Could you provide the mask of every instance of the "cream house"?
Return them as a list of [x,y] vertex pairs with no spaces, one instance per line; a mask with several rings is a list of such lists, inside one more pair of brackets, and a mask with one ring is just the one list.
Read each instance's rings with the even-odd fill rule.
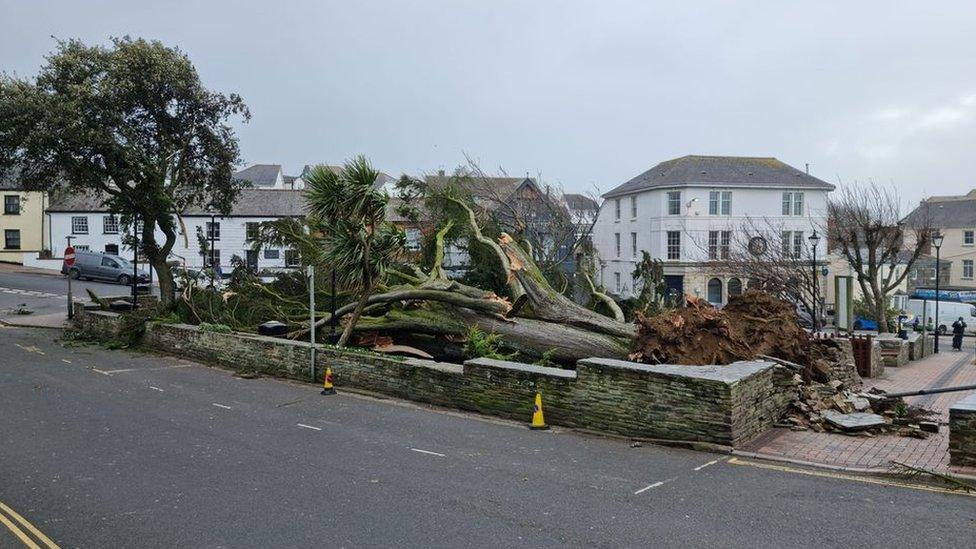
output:
[[3,203],[2,215],[0,215],[0,262],[22,263],[24,252],[42,252],[46,229],[43,214],[47,206],[47,194],[42,192],[25,191],[20,183],[12,179],[0,180],[0,197]]
[[[963,196],[934,196],[920,202],[919,206],[908,215],[903,222],[910,226],[928,226],[941,232],[944,237],[940,252],[940,259],[951,263],[949,287],[964,289],[976,289],[976,278],[973,273],[976,268],[976,188]],[[936,251],[932,247],[928,252],[934,256]]]

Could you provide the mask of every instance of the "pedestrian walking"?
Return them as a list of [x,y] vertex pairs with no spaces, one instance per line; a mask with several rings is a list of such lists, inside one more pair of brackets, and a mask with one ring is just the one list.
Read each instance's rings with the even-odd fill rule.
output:
[[963,317],[959,317],[952,325],[953,334],[952,347],[954,350],[961,351],[962,347],[963,334],[967,325],[964,321]]

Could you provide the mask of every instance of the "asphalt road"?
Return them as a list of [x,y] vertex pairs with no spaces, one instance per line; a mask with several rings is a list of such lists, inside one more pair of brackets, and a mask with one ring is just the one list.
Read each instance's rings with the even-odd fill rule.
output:
[[[269,379],[243,380],[226,371],[181,360],[55,342],[51,331],[0,327],[0,500],[63,547],[352,547],[617,546],[938,547],[972,546],[976,529],[976,498],[959,495],[762,468],[748,462],[730,463],[727,456],[652,446],[634,448],[626,441],[587,436],[570,431],[531,432],[522,425],[345,393],[325,398],[314,386]],[[16,547],[9,531],[0,524],[0,547]]]
[[[36,315],[67,311],[67,278],[55,271],[41,272],[7,264],[0,264],[0,317],[14,316],[17,309],[24,308]],[[100,296],[125,294],[131,291],[129,287],[116,284],[77,280],[72,282],[73,293],[76,298],[87,299],[86,289],[91,289]]]

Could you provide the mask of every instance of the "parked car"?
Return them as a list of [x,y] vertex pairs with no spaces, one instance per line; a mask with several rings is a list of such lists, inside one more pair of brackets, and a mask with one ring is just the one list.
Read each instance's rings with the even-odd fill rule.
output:
[[[133,278],[133,265],[126,259],[118,256],[95,252],[85,251],[75,251],[75,263],[70,267],[63,263],[61,272],[74,279],[93,280],[103,280],[115,282],[124,285],[131,285]],[[137,273],[138,282],[142,283],[150,281],[146,271],[139,269]]]
[[858,316],[854,319],[853,328],[857,330],[878,331],[878,323],[874,320],[873,320]]

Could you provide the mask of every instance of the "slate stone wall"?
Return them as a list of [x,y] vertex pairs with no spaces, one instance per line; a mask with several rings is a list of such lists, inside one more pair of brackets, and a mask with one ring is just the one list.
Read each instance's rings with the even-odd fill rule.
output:
[[[576,371],[486,359],[468,360],[462,365],[384,356],[366,352],[338,351],[329,347],[317,347],[316,382],[321,383],[324,369],[330,366],[338,390],[347,387],[528,422],[531,417],[536,392],[542,393],[547,423],[635,437],[700,442],[732,446],[741,445],[769,428],[786,413],[791,393],[791,375],[768,361],[742,362],[726,366],[692,366],[650,365],[605,359],[587,359],[579,362]],[[164,353],[309,382],[309,344],[261,336],[210,332],[189,325],[149,323],[143,341],[146,346]]]
[[880,348],[881,358],[885,368],[905,366],[909,360],[909,345],[908,341],[892,336],[879,337],[876,340]]
[[122,316],[115,312],[87,309],[82,303],[77,302],[73,303],[73,322],[70,330],[76,337],[100,341],[111,341],[119,338],[123,322]]
[[976,467],[976,393],[954,404],[950,409],[949,426],[949,451],[950,465]]

